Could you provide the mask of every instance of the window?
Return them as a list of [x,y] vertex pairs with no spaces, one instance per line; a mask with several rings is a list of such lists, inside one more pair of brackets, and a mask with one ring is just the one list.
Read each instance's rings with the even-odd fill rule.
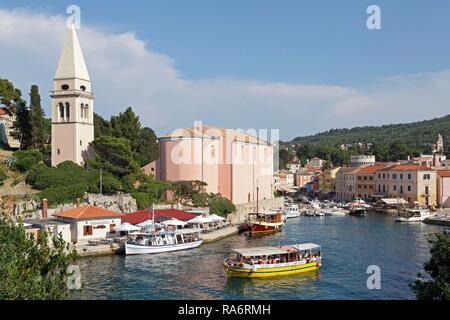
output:
[[59,103],[59,115],[60,121],[64,119],[64,107],[63,103]]
[[80,109],[80,117],[83,118],[84,118],[84,114],[85,110],[84,108],[84,104],[82,102]]
[[70,105],[67,101],[66,106],[66,119],[69,120],[70,120]]
[[411,174],[408,174],[408,179],[411,180]]
[[423,177],[424,180],[430,180],[431,179],[431,175],[429,174],[424,174]]
[[82,146],[82,140],[80,140],[80,146]]
[[403,194],[403,186],[400,186],[400,193]]
[[412,186],[408,185],[407,189],[410,193],[411,189],[411,187]]
[[85,90],[86,92],[86,87],[82,85],[81,87],[80,85],[80,90],[84,92]]
[[58,147],[57,152],[58,156],[60,153],[60,149]]
[[397,179],[397,174],[393,174],[392,177],[393,179]]
[[429,195],[429,186],[425,186],[425,194],[428,195]]
[[69,89],[69,85],[65,84],[64,83],[61,87],[62,90],[68,90]]
[[397,190],[397,186],[395,184],[393,187],[394,192],[395,191]]
[[115,230],[116,224],[110,224],[110,233],[115,233]]
[[93,234],[93,227],[91,226],[83,226],[83,234],[84,236],[88,236],[89,234],[89,236]]
[[403,174],[400,174],[400,179],[403,179]]
[[89,108],[88,104],[85,104],[84,107],[84,118],[87,119],[88,119],[88,108]]

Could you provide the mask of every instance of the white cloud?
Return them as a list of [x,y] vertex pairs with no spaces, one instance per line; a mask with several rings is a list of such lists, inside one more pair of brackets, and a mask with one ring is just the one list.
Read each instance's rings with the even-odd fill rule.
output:
[[[154,128],[160,135],[180,127],[191,126],[195,120],[202,120],[206,123],[233,128],[280,128],[281,138],[291,138],[297,135],[315,132],[334,127],[344,127],[418,120],[442,115],[449,111],[446,103],[450,97],[450,71],[381,79],[370,87],[356,89],[342,86],[275,83],[223,78],[198,81],[190,79],[184,79],[176,68],[174,60],[166,55],[155,52],[133,33],[112,34],[93,26],[82,25],[79,36],[92,81],[96,97],[95,111],[107,117],[124,110],[126,106],[133,105],[143,124]],[[8,78],[23,90],[24,97],[28,94],[29,86],[34,83],[39,84],[42,96],[46,97],[47,92],[52,89],[52,81],[66,31],[65,17],[20,10],[0,10],[0,42],[2,46],[0,53],[0,76]],[[49,98],[44,101],[49,105]]]

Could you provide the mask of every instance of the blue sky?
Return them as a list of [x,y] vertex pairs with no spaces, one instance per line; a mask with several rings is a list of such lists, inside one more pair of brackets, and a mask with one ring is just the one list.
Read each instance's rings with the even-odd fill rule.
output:
[[[280,128],[282,138],[286,139],[335,127],[345,127],[419,120],[443,115],[447,112],[444,103],[450,59],[450,43],[448,39],[450,28],[450,1],[433,1],[432,5],[424,1],[253,1],[203,1],[105,1],[19,1],[1,0],[0,8],[10,13],[19,8],[26,8],[29,15],[65,17],[66,6],[76,4],[82,8],[82,24],[99,34],[112,35],[134,33],[135,40],[145,43],[146,51],[168,58],[164,61],[176,74],[175,79],[190,81],[188,87],[180,89],[179,99],[185,102],[186,117],[174,120],[170,114],[161,115],[161,122],[156,119],[161,109],[177,113],[177,109],[169,110],[176,102],[167,100],[161,92],[171,91],[180,84],[169,82],[152,96],[147,96],[132,102],[148,101],[149,107],[135,105],[144,124],[154,127],[159,134],[173,130],[178,126],[190,126],[195,119],[230,127]],[[99,88],[96,112],[108,116],[126,106],[112,105],[114,100],[99,97],[106,89],[103,84],[95,81],[104,77],[91,60],[99,58],[90,53],[88,35],[84,37],[82,29],[79,34],[94,86]],[[382,30],[369,31],[366,27],[366,9],[369,4],[379,5],[382,13]],[[26,88],[33,77],[18,75],[12,67],[0,63],[0,72]],[[50,76],[44,79],[44,73],[35,74],[37,82],[42,86],[50,86],[52,82],[44,80],[51,77],[58,61],[47,61]],[[370,114],[366,119],[354,116],[358,108],[353,104],[362,105],[361,110]],[[146,80],[142,74],[137,84],[145,88],[158,79]],[[227,109],[227,104],[239,105],[232,116],[219,110]],[[222,104],[212,115],[205,115],[209,104]],[[49,56],[57,56],[63,41],[57,38],[59,42]],[[305,99],[297,92],[306,89],[315,93]],[[323,122],[310,115],[311,111],[325,114]],[[27,55],[20,53],[11,59],[27,59]],[[263,96],[272,89],[277,90],[267,100]],[[284,116],[273,116],[279,106]],[[127,57],[124,52],[121,57],[125,69]],[[243,91],[232,97],[228,91]],[[420,97],[415,97],[419,88],[424,90]],[[337,116],[326,116],[335,112],[338,105]],[[207,97],[196,97],[205,91]],[[430,86],[430,78],[435,81],[435,86]],[[284,87],[290,91],[286,97]],[[291,89],[296,91],[293,99]],[[393,111],[389,116],[385,110]],[[422,104],[415,104],[423,98]]]

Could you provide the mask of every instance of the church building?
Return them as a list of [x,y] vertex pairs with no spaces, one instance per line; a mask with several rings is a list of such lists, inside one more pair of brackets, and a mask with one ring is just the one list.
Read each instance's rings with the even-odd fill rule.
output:
[[94,140],[94,125],[93,106],[94,96],[92,92],[90,79],[74,24],[67,34],[54,79],[54,89],[51,93],[52,123],[51,129],[52,143],[52,155],[51,160],[53,167],[62,162],[69,160],[80,165],[84,165],[84,159],[88,153],[89,143]]

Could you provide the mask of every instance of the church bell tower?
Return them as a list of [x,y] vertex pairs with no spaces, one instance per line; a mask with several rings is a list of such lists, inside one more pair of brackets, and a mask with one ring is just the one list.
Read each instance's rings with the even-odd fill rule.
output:
[[52,165],[55,166],[64,161],[69,160],[80,165],[84,165],[84,159],[88,153],[89,143],[94,140],[94,125],[93,108],[94,96],[92,92],[90,79],[74,25],[73,24],[67,34],[54,79],[54,88],[51,93],[52,109],[52,124],[51,128],[52,150]]

